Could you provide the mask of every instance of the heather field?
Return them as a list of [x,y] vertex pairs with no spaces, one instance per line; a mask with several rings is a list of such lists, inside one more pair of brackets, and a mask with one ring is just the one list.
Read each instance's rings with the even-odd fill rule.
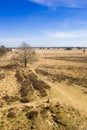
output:
[[33,62],[29,63],[27,67],[23,67],[19,62],[14,60],[15,55],[17,54],[17,50],[13,50],[13,51],[7,53],[1,57],[0,58],[0,130],[87,130],[87,49],[84,53],[82,49],[81,50],[75,49],[70,50],[58,49],[36,49],[36,60]]

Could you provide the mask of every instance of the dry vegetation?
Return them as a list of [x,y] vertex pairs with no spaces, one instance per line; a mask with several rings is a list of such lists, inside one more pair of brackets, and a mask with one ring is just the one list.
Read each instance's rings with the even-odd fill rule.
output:
[[4,56],[0,58],[0,130],[87,130],[87,64],[87,52],[84,53],[82,50],[64,50],[58,49],[50,50],[52,49],[44,50],[39,50],[37,49],[36,51],[38,58],[37,62],[29,64],[26,68],[20,66],[19,63],[13,62],[13,56],[14,58],[16,52],[15,51],[9,52]]

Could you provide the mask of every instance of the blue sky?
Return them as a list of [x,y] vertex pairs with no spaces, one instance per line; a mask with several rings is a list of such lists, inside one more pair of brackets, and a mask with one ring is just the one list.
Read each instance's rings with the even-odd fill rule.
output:
[[87,46],[87,1],[85,0],[1,0],[0,3],[0,44],[2,44],[6,46],[14,47],[19,46],[24,40],[32,46]]

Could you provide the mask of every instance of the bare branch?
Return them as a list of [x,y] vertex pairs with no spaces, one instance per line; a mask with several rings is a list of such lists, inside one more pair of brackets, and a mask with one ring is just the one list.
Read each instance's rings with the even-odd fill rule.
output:
[[36,54],[34,50],[30,47],[31,46],[26,43],[24,41],[19,48],[18,54],[18,58],[20,62],[24,64],[25,68],[26,67],[28,63],[34,61],[36,58]]

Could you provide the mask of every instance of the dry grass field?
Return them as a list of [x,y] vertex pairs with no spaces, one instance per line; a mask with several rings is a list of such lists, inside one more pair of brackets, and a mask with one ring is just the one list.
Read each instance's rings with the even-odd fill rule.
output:
[[26,68],[23,67],[18,64],[14,63],[12,59],[15,55],[15,51],[9,52],[7,54],[0,58],[0,130],[87,130],[87,49],[85,53],[81,50],[73,49],[74,50],[52,49],[36,49],[37,59],[34,63],[30,63]]

